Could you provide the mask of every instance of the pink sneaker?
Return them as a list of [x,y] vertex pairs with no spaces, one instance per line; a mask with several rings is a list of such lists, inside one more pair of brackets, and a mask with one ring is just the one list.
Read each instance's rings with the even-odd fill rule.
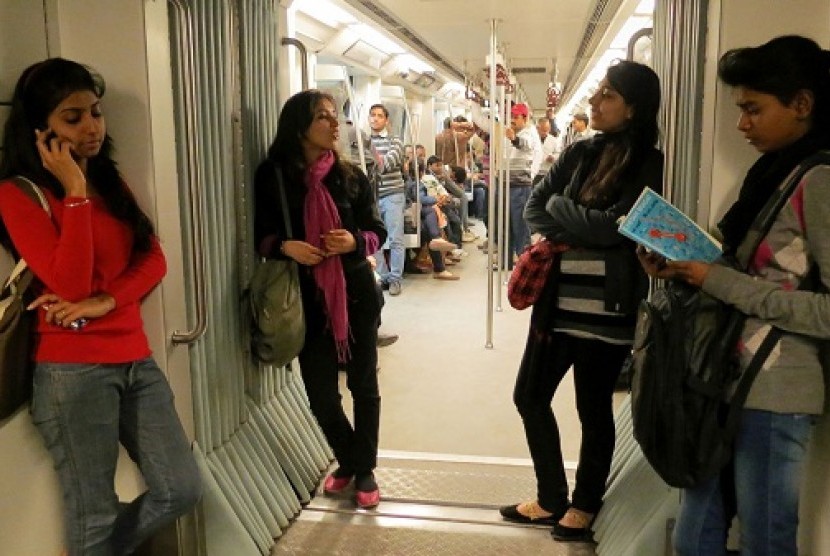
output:
[[380,501],[380,495],[379,490],[377,487],[375,490],[367,492],[356,490],[356,503],[359,508],[366,509],[372,509],[378,506]]
[[354,476],[348,476],[340,478],[334,476],[334,474],[329,474],[326,478],[324,482],[323,490],[325,494],[340,494],[351,482]]

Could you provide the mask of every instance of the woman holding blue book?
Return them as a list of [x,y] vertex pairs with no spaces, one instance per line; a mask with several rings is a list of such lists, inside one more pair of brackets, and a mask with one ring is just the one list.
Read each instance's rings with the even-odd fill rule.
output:
[[724,257],[713,264],[694,261],[667,261],[658,255],[641,250],[641,262],[651,276],[684,281],[747,315],[736,349],[740,371],[745,370],[771,326],[783,332],[753,382],[742,413],[731,462],[720,475],[683,491],[681,510],[673,536],[677,555],[725,555],[728,529],[736,513],[741,526],[740,553],[744,555],[796,556],[800,482],[814,416],[823,413],[825,392],[820,347],[830,336],[830,275],[830,165],[820,163],[808,169],[762,239],[745,273],[730,263],[745,244],[752,244],[751,225],[769,199],[783,188],[793,170],[819,151],[830,149],[830,53],[805,37],[784,35],[759,46],[730,50],[720,58],[718,73],[721,80],[732,87],[740,115],[737,128],[762,155],[746,174],[738,197],[719,224],[724,240]]

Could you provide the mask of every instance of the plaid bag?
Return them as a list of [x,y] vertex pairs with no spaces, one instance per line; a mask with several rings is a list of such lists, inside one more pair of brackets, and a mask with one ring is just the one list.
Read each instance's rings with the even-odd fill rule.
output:
[[518,258],[508,282],[507,291],[507,297],[512,307],[522,310],[534,304],[539,298],[544,287],[556,254],[568,250],[569,246],[565,244],[555,243],[542,239],[524,250]]

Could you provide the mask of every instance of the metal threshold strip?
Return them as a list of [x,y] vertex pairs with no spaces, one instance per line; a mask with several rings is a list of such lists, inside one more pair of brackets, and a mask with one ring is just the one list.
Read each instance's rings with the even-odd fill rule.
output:
[[272,555],[292,554],[337,556],[356,555],[438,554],[447,555],[497,555],[511,553],[545,554],[557,556],[594,556],[594,545],[589,543],[558,544],[551,539],[548,526],[515,524],[503,520],[495,509],[499,506],[527,499],[535,493],[535,481],[529,461],[449,455],[402,452],[382,453],[376,473],[383,499],[376,510],[363,510],[355,508],[352,487],[337,496],[325,496],[320,489],[274,548]]

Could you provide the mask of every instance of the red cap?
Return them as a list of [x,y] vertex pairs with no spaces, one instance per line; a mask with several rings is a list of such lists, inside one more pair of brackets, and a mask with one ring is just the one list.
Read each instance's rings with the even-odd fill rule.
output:
[[517,103],[512,106],[511,113],[513,116],[519,115],[527,117],[529,115],[529,111],[527,105],[523,103]]

